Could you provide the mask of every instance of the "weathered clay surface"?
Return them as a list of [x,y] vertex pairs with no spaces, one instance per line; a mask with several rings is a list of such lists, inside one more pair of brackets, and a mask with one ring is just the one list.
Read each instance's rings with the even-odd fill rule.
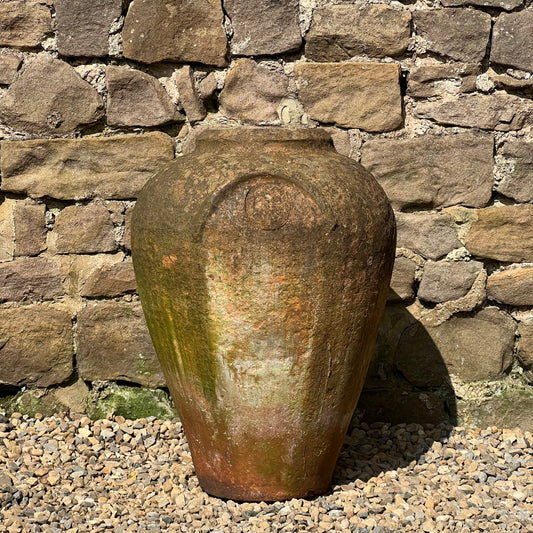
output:
[[77,320],[76,340],[78,352],[78,367],[81,378],[88,380],[119,380],[128,381],[155,388],[165,383],[148,333],[140,304],[130,304],[123,302],[100,302],[89,305],[78,313]]
[[523,267],[523,268],[500,271],[493,274],[487,279],[487,295],[488,299],[504,304],[515,306],[529,306],[533,305],[533,267]]
[[533,141],[517,140],[510,140],[503,145],[502,153],[509,165],[505,168],[509,169],[502,177],[501,181],[497,182],[496,185],[498,192],[519,202],[533,202]]
[[408,94],[416,98],[424,98],[446,94],[457,94],[475,91],[476,87],[476,77],[481,71],[479,65],[470,63],[456,64],[445,64],[437,62],[417,66],[411,69],[409,73]]
[[305,54],[308,59],[315,61],[340,61],[364,54],[373,57],[380,57],[401,55],[407,48],[410,31],[411,16],[409,11],[396,9],[384,4],[354,5],[340,5],[324,5],[314,11],[312,24],[306,38]]
[[2,361],[2,372],[0,383],[19,386],[30,385],[45,387],[62,382],[70,377],[73,371],[72,364],[74,353],[71,318],[69,314],[63,310],[42,304],[20,307],[0,309],[0,357]]
[[370,140],[363,145],[361,162],[376,178],[384,189],[395,208],[402,208],[414,205],[424,205],[430,207],[439,207],[457,204],[480,207],[486,205],[491,198],[493,182],[493,139],[491,135],[477,134],[459,134],[447,136],[426,135],[418,138],[397,140],[387,139]]
[[109,35],[112,23],[121,15],[123,0],[93,0],[89,1],[55,0],[54,5],[56,13],[57,37],[57,43],[59,54],[66,56],[76,56],[95,57],[106,56],[109,51]]
[[533,51],[531,45],[531,35],[533,23],[533,9],[529,8],[516,13],[503,14],[498,17],[495,23],[493,33],[493,44],[491,50],[490,62],[533,72]]
[[321,122],[332,123],[342,127],[362,129],[368,131],[389,131],[399,128],[403,122],[398,65],[382,63],[299,63],[294,70],[298,87],[298,97],[310,118]]
[[[25,193],[33,197],[48,196],[62,200],[90,198],[94,196],[105,198],[135,198],[150,176],[162,165],[175,157],[172,139],[167,135],[160,132],[154,132],[141,135],[129,135],[93,138],[73,139],[47,139],[16,142],[8,141],[1,142],[0,163],[2,175],[1,189],[6,192]],[[68,160],[69,166],[63,163]]]
[[195,62],[224,67],[227,45],[226,37],[223,25],[223,13],[220,0],[133,0],[129,7],[122,32],[124,52],[126,58],[146,63],[154,63],[167,60],[172,61]]
[[21,71],[0,101],[0,119],[6,124],[16,130],[35,134],[50,135],[72,132],[81,126],[93,123],[100,119],[104,113],[102,98],[91,85],[82,79],[70,65],[64,62],[44,55],[36,57],[30,65]]
[[147,184],[135,207],[132,236],[133,257],[139,290],[151,335],[186,432],[200,482],[207,492],[234,499],[273,500],[320,493],[327,490],[339,451],[364,380],[387,293],[394,253],[394,226],[392,212],[383,193],[369,174],[335,152],[325,133],[293,130],[241,128],[209,131],[198,138],[195,153],[178,159]]
[[230,44],[231,53],[235,55],[254,56],[279,54],[298,50],[302,42],[299,25],[299,0],[286,0],[282,2],[275,0],[248,0],[244,2],[237,0],[224,0],[223,4],[225,11],[230,19],[233,32]]
[[48,7],[38,2],[20,0],[14,0],[0,3],[0,46],[11,46],[19,48],[29,48],[38,46],[44,38],[47,33],[51,31],[52,20],[50,11]]

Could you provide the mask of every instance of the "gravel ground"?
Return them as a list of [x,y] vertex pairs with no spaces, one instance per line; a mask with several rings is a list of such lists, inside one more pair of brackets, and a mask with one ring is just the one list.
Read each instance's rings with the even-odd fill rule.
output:
[[93,422],[86,418],[71,420],[65,416],[28,418],[15,413],[11,418],[0,417],[0,532],[111,531],[119,532],[142,531],[224,532],[299,531],[314,532],[331,531],[377,533],[412,531],[483,532],[490,531],[533,532],[533,437],[529,432],[493,428],[473,430],[446,426],[363,424],[351,429],[340,457],[330,493],[313,499],[297,499],[275,503],[238,503],[211,497],[202,492],[195,477],[189,450],[179,423],[150,418],[131,421],[118,416]]

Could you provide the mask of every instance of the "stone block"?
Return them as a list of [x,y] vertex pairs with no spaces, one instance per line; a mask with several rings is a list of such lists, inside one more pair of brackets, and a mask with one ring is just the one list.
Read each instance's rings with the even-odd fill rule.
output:
[[485,56],[489,42],[491,27],[491,18],[489,14],[471,9],[448,8],[446,9],[418,10],[413,11],[413,19],[417,35],[426,40],[427,51],[459,61],[479,63]]
[[493,135],[462,133],[454,135],[440,136],[427,135],[411,139],[379,139],[368,141],[363,145],[361,162],[377,179],[384,189],[395,208],[403,208],[411,206],[443,207],[459,204],[478,207],[486,205],[491,198],[493,183]]
[[8,199],[4,199],[0,204],[0,262],[11,261],[15,254],[15,238],[14,217],[14,213],[16,202],[16,200]]
[[415,113],[418,117],[432,120],[439,124],[502,131],[512,131],[533,124],[533,103],[527,99],[501,92],[488,95],[473,94],[461,96],[455,99],[436,102],[421,103],[417,107]]
[[18,201],[15,205],[13,216],[15,243],[15,256],[35,256],[46,249],[46,205],[36,203],[30,200]]
[[175,121],[182,121],[183,118],[172,101],[164,88],[156,78],[140,71],[124,67],[108,66],[106,70],[106,80],[108,92],[107,113],[107,124],[118,126],[157,126]]
[[425,263],[422,279],[418,291],[418,295],[419,299],[427,302],[438,303],[458,299],[464,296],[468,293],[479,273],[483,268],[483,263],[477,261],[463,262],[430,262]]
[[180,102],[184,110],[186,115],[190,122],[194,122],[205,119],[207,113],[204,105],[197,92],[195,87],[193,71],[190,66],[187,65],[178,70],[173,74],[172,78],[178,90]]
[[104,206],[97,204],[90,204],[86,206],[70,206],[63,209],[56,217],[54,227],[50,239],[50,248],[61,254],[68,254],[73,253],[77,254],[107,252],[115,251],[117,247],[114,234],[114,227],[109,212]]
[[252,60],[243,58],[237,61],[226,77],[225,86],[220,95],[221,112],[228,117],[252,123],[267,122],[278,119],[277,109],[282,98],[288,94],[288,79],[285,75],[271,71]]
[[29,386],[46,387],[63,382],[72,375],[74,351],[72,332],[72,324],[70,315],[61,309],[43,304],[37,304],[18,308],[8,308],[0,309],[0,358],[2,362],[1,383],[16,386]]
[[[406,329],[401,336],[395,356],[396,367],[412,385],[424,387],[441,385],[447,373],[454,375],[465,381],[472,381],[501,378],[512,362],[512,357],[516,326],[514,321],[509,315],[494,308],[486,308],[473,317],[455,317],[437,326],[424,327],[420,322]],[[442,367],[442,360],[446,368]]]
[[533,141],[519,140],[514,139],[506,142],[503,146],[501,152],[505,159],[504,172],[501,181],[496,182],[496,188],[498,192],[518,202],[533,202]]
[[126,58],[145,63],[154,63],[164,61],[195,62],[222,67],[226,65],[227,40],[223,24],[224,16],[220,0],[133,0],[128,9],[122,33],[124,53]]
[[533,205],[528,205],[500,206],[488,207],[477,211],[477,217],[472,223],[466,237],[465,247],[476,257],[506,262],[533,262]]
[[533,267],[523,267],[518,269],[513,269],[496,272],[490,276],[487,281],[487,295],[488,299],[507,305],[518,306],[533,306]]
[[136,291],[137,287],[131,258],[124,261],[109,265],[105,265],[98,269],[95,269],[92,274],[88,276],[80,291],[81,296],[89,298],[116,297],[128,293],[132,293]]
[[531,39],[533,23],[533,8],[529,7],[519,12],[500,15],[496,20],[493,31],[491,54],[490,58],[491,63],[503,65],[531,72],[533,72],[533,49],[531,45]]
[[0,302],[30,300],[28,301],[51,300],[64,294],[63,285],[63,279],[57,266],[51,261],[47,259],[39,257],[22,257],[9,262],[0,263]]
[[131,224],[133,212],[134,207],[131,207],[126,210],[125,215],[125,227],[123,239],[124,246],[127,250],[131,250]]
[[64,62],[45,55],[39,55],[25,68],[20,72],[8,89],[0,104],[0,119],[7,125],[15,130],[40,135],[59,135],[75,131],[81,126],[91,124],[99,120],[104,115],[103,100],[92,86],[81,78],[71,66]]
[[533,371],[533,325],[520,323],[518,329],[519,340],[518,345],[517,356],[524,370],[531,372]]
[[0,153],[0,164],[2,176],[2,190],[37,197],[51,197],[63,200],[97,197],[112,199],[124,199],[135,198],[142,187],[158,168],[174,157],[173,141],[169,136],[160,132],[152,132],[142,135],[129,135],[76,139],[48,139],[24,141],[3,141]]
[[442,5],[446,7],[458,7],[462,6],[485,7],[492,8],[501,9],[509,11],[515,9],[523,4],[523,0],[441,0]]
[[77,57],[98,57],[107,56],[109,49],[109,35],[112,23],[121,15],[123,0],[93,0],[89,1],[55,0],[54,4],[56,13],[57,45],[59,53],[64,56]]
[[0,46],[4,46],[20,48],[30,48],[38,46],[43,40],[46,34],[51,32],[52,26],[51,14],[49,8],[38,2],[19,0],[14,0],[0,3]]
[[0,85],[7,85],[11,84],[21,65],[22,61],[19,57],[12,55],[4,54],[0,56]]
[[162,386],[165,382],[149,335],[140,304],[108,301],[90,304],[78,313],[76,335],[78,351],[78,365],[80,376],[87,381],[102,380],[117,380],[133,382],[149,387]]
[[298,97],[309,117],[320,122],[331,123],[341,127],[362,129],[369,132],[390,131],[398,128],[403,124],[402,109],[402,101],[399,80],[399,68],[398,64],[382,63],[301,63],[296,65],[294,71],[298,88]]
[[300,48],[302,41],[299,25],[299,0],[286,0],[282,2],[278,0],[248,0],[244,3],[240,0],[223,0],[224,9],[230,19],[233,32],[230,44],[230,48],[232,55],[256,56],[277,54],[296,51]]
[[407,91],[410,96],[417,98],[424,98],[448,94],[453,95],[463,93],[472,92],[476,90],[476,77],[481,71],[479,65],[470,63],[454,64],[446,64],[434,62],[426,62],[412,68],[409,73]]
[[384,4],[354,5],[350,4],[346,5],[326,5],[315,9],[311,26],[306,36],[305,54],[308,59],[314,61],[342,61],[355,56],[365,55],[378,58],[389,56],[397,56],[403,54],[407,48],[410,32],[411,15],[409,11],[397,9]]
[[416,268],[416,263],[410,259],[405,257],[397,257],[395,260],[394,267],[390,284],[390,289],[387,301],[390,302],[397,302],[405,300],[409,300],[414,298],[414,283]]

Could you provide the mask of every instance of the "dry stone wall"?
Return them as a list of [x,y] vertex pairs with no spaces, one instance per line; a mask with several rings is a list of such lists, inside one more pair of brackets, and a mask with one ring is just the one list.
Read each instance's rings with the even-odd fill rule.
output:
[[130,221],[137,194],[147,180],[163,163],[194,150],[195,136],[204,126],[248,124],[329,128],[338,151],[363,164],[377,177],[395,208],[398,225],[398,250],[389,301],[360,409],[366,420],[433,421],[459,416],[464,423],[486,423],[486,413],[503,425],[533,427],[533,45],[533,6],[530,0],[423,0],[413,1],[241,0],[95,0],[87,3],[64,0],[0,0],[0,384],[3,404],[19,409],[70,408],[81,412],[122,384],[158,388],[165,386],[138,302],[130,254]]

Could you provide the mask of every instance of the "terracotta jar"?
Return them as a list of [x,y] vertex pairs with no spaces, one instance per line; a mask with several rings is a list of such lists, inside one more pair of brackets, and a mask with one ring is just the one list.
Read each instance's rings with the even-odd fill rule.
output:
[[272,128],[209,129],[198,137],[195,151],[168,164],[144,187],[134,210],[132,230],[132,252],[141,301],[153,342],[190,446],[195,469],[203,489],[212,495],[236,500],[267,501],[312,496],[328,490],[341,446],[363,385],[388,292],[395,251],[395,226],[393,214],[384,192],[370,174],[352,160],[336,153],[325,131]]

